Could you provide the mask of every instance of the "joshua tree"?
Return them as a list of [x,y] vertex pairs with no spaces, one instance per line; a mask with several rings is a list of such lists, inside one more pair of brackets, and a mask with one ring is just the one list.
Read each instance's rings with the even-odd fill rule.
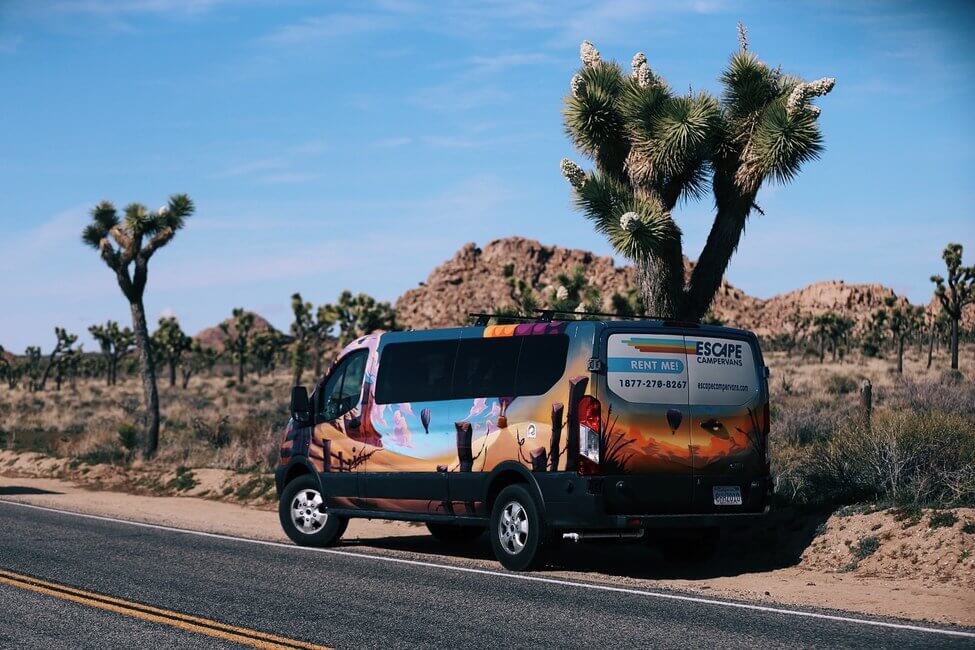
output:
[[281,347],[281,338],[275,331],[269,330],[264,330],[254,334],[251,344],[252,354],[256,367],[259,376],[274,369],[278,353]]
[[176,368],[179,364],[183,353],[191,349],[192,339],[184,333],[175,317],[164,317],[159,319],[159,327],[153,335],[154,349],[168,366],[169,370],[169,387],[176,387]]
[[[566,158],[561,163],[562,172],[572,186],[576,205],[617,250],[637,264],[644,303],[651,314],[698,321],[707,312],[753,208],[758,191],[766,180],[787,182],[796,177],[803,163],[818,157],[823,145],[817,121],[820,110],[809,101],[830,91],[835,83],[830,77],[807,83],[768,66],[749,50],[743,26],[739,25],[739,51],[733,55],[721,78],[724,90],[720,100],[704,92],[678,95],[649,66],[643,52],[633,56],[631,75],[624,75],[618,63],[603,61],[595,47],[586,40],[580,48],[582,67],[572,78],[563,113],[566,130],[576,148],[595,162],[595,170],[587,172]],[[679,200],[702,195],[709,181],[716,211],[710,234],[690,277],[685,284],[681,231],[671,215]]]
[[807,314],[803,313],[797,304],[794,310],[785,318],[785,322],[789,329],[788,338],[786,342],[787,350],[787,356],[791,358],[793,350],[797,345],[801,345],[805,338],[812,324],[812,318]]
[[24,372],[27,378],[27,389],[32,392],[38,389],[38,382],[41,371],[41,351],[39,347],[35,346],[26,346],[25,353]]
[[379,302],[364,292],[354,295],[348,290],[343,291],[335,305],[326,305],[325,308],[334,312],[339,335],[339,343],[342,347],[362,336],[377,330],[390,330],[395,328],[395,313],[389,302]]
[[557,284],[551,287],[552,292],[549,298],[549,307],[557,311],[566,312],[582,311],[597,312],[601,311],[601,299],[599,290],[588,282],[585,276],[585,268],[580,265],[574,268],[571,277],[563,272],[556,277]]
[[813,325],[820,339],[820,364],[825,360],[825,345],[827,340],[831,343],[832,357],[835,362],[837,358],[840,345],[854,326],[853,320],[833,312],[826,312],[814,318]]
[[193,340],[188,352],[188,356],[182,364],[181,375],[182,373],[182,389],[188,388],[190,378],[195,374],[212,369],[218,359],[218,354],[214,349],[202,346],[198,340]]
[[320,306],[316,311],[311,303],[303,301],[300,293],[294,293],[292,297],[292,307],[294,315],[294,321],[291,327],[295,340],[292,355],[293,368],[297,382],[299,382],[310,352],[314,375],[316,379],[322,375],[322,355],[338,317],[336,307],[328,304]]
[[88,328],[90,333],[99,345],[105,361],[106,379],[108,385],[115,385],[117,378],[117,368],[119,359],[127,354],[134,343],[134,334],[129,327],[120,328],[117,322],[110,320],[103,325],[93,325]]
[[246,311],[242,308],[233,308],[231,320],[220,323],[220,328],[223,332],[226,352],[238,364],[238,382],[242,384],[244,380],[246,363],[251,349],[252,330],[254,325],[254,314]]
[[63,372],[62,357],[72,352],[72,347],[77,341],[77,335],[68,333],[65,328],[55,327],[55,331],[57,342],[50,355],[46,366],[38,384],[36,389],[44,390],[48,379],[52,370],[58,368],[57,389],[60,390],[60,384],[63,377]]
[[913,306],[899,302],[895,296],[887,296],[884,301],[884,307],[875,312],[874,319],[875,324],[889,331],[895,344],[897,353],[897,374],[903,374],[903,358],[905,342],[913,333],[920,329],[923,322],[923,308]]
[[975,266],[962,267],[962,258],[963,248],[961,244],[949,243],[944,250],[942,256],[947,268],[947,280],[939,275],[932,275],[930,280],[936,284],[935,294],[941,303],[943,311],[948,315],[950,322],[951,369],[958,370],[959,323],[965,306],[975,302]]
[[115,274],[117,282],[130,307],[136,344],[138,350],[147,415],[145,445],[145,456],[152,457],[158,448],[159,426],[159,402],[154,363],[143,301],[147,278],[149,260],[158,250],[167,245],[184,225],[186,220],[194,211],[194,205],[186,194],[171,196],[167,205],[154,212],[147,210],[143,205],[134,203],[127,206],[122,220],[112,203],[106,201],[99,204],[92,210],[92,223],[85,228],[82,237],[84,243],[99,251],[102,259]]
[[929,337],[928,343],[927,368],[930,368],[932,364],[935,341],[944,336],[950,331],[950,319],[944,310],[939,308],[936,313],[929,312],[926,317]]

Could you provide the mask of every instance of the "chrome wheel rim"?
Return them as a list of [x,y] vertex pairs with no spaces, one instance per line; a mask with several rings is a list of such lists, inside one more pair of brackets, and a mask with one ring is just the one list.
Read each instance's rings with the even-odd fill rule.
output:
[[314,534],[321,530],[327,520],[328,516],[325,510],[323,499],[318,491],[311,489],[303,489],[298,492],[291,501],[290,514],[293,525],[303,534]]
[[510,554],[515,555],[521,552],[527,543],[529,531],[528,513],[518,501],[511,501],[503,508],[498,525],[498,535],[502,548]]

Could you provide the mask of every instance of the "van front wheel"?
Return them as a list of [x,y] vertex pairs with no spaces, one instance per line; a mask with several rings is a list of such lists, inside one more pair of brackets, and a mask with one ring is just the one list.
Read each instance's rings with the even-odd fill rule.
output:
[[290,539],[299,546],[325,547],[333,545],[340,539],[348,524],[348,519],[329,514],[326,510],[318,482],[310,473],[299,477],[287,484],[281,495],[279,502],[279,518],[283,529]]
[[507,569],[517,571],[528,570],[541,564],[546,549],[543,542],[546,538],[545,524],[534,499],[525,487],[518,485],[511,485],[502,490],[496,499],[491,513],[490,534],[492,547],[498,561]]

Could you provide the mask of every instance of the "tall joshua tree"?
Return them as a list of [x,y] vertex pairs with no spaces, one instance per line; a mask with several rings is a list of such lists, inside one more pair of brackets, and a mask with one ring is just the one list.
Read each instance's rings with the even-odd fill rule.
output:
[[899,301],[893,296],[888,296],[884,301],[884,307],[877,311],[874,316],[875,323],[889,331],[895,344],[897,356],[897,373],[902,375],[904,350],[906,340],[922,326],[923,320],[923,308],[913,306]]
[[145,456],[152,457],[158,448],[159,428],[159,402],[154,363],[143,301],[147,280],[149,259],[160,249],[170,243],[195,208],[190,198],[185,193],[170,196],[167,206],[151,212],[144,205],[133,203],[124,208],[124,217],[120,218],[113,204],[104,200],[91,211],[92,223],[85,228],[82,237],[84,242],[99,252],[103,261],[115,274],[117,282],[130,307],[136,344],[138,351],[146,409],[146,439]]
[[932,275],[930,280],[936,284],[935,293],[944,311],[950,320],[951,369],[958,370],[959,323],[965,306],[975,302],[975,266],[962,266],[962,258],[963,248],[961,244],[955,243],[949,243],[944,250],[942,256],[947,268],[947,280],[939,275]]
[[[809,103],[812,98],[829,93],[835,82],[831,77],[807,83],[768,66],[749,50],[744,27],[739,24],[739,49],[720,77],[724,90],[720,100],[704,92],[677,94],[651,69],[643,52],[634,55],[629,76],[614,62],[603,61],[593,44],[584,40],[580,49],[582,67],[572,78],[563,113],[566,130],[576,148],[595,162],[595,169],[588,173],[568,159],[562,159],[561,171],[573,187],[575,204],[620,253],[632,260],[638,268],[643,301],[650,314],[698,321],[706,314],[753,209],[760,211],[754,200],[766,180],[788,182],[798,174],[802,164],[817,157],[823,148],[818,124],[819,108]],[[671,214],[679,200],[703,195],[709,183],[716,212],[710,233],[689,280],[685,283],[681,231]]]
[[70,355],[73,351],[72,347],[77,340],[78,336],[67,332],[65,328],[55,327],[56,340],[56,344],[51,353],[47,364],[42,375],[38,386],[39,390],[44,390],[51,371],[57,369],[59,372],[59,378],[57,381],[57,389],[60,390],[60,383],[65,365],[62,361],[62,357],[66,355]]
[[184,353],[191,349],[192,339],[184,333],[175,317],[164,317],[159,320],[158,328],[153,335],[153,344],[160,357],[168,366],[170,387],[176,387],[176,368],[179,364]]

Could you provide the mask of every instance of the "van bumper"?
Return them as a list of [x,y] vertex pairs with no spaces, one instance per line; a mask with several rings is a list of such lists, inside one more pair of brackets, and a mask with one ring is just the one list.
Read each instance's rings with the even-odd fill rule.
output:
[[535,475],[544,504],[546,520],[549,526],[557,530],[630,530],[641,529],[726,527],[744,525],[761,521],[769,513],[771,480],[766,476],[753,482],[745,504],[725,510],[698,508],[688,503],[687,511],[671,512],[626,512],[612,511],[607,506],[607,498],[603,488],[606,482],[624,478],[609,476],[586,477],[566,472]]

